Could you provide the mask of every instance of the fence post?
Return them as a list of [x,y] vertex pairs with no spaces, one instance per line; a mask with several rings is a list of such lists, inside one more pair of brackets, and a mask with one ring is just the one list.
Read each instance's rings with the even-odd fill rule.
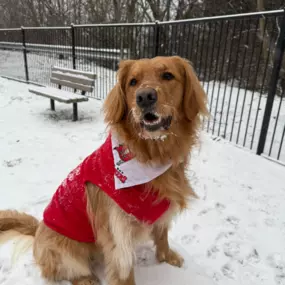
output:
[[159,50],[159,31],[160,33],[159,28],[159,21],[155,21],[155,26],[154,41],[154,57],[158,56]]
[[264,149],[271,117],[272,110],[278,83],[279,75],[283,59],[285,47],[285,12],[283,15],[280,32],[275,49],[273,67],[266,103],[262,124],[258,145],[257,150],[257,154],[260,155],[264,152]]
[[26,82],[29,83],[29,76],[28,67],[27,54],[26,43],[25,34],[25,30],[23,26],[21,27],[22,37],[23,53],[24,58],[25,72]]
[[75,43],[75,31],[74,24],[71,24],[71,28],[72,44],[72,59],[73,69],[76,69],[76,58]]

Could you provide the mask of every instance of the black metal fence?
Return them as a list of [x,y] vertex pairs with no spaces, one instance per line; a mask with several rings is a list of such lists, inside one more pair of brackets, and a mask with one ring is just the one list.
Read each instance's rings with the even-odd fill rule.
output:
[[211,119],[205,123],[206,130],[215,136],[219,136],[264,155],[285,162],[285,148],[284,144],[285,128],[285,61],[283,57],[285,46],[285,18],[284,10],[176,21],[135,24],[72,25],[71,27],[42,28],[27,28],[0,30],[0,75],[32,83],[49,84],[51,66],[55,65],[96,72],[98,76],[95,91],[91,96],[103,100],[115,82],[115,73],[119,60],[129,58],[135,59],[160,55],[179,55],[189,59],[193,64],[208,95]]

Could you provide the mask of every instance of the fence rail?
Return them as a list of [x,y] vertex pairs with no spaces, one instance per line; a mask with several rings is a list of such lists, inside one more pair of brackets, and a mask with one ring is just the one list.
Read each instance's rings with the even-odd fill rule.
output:
[[285,14],[283,10],[262,12],[165,22],[144,23],[73,25],[69,27],[24,27],[17,29],[0,29],[0,74],[20,80],[42,84],[49,84],[50,68],[53,65],[96,72],[98,76],[93,97],[103,99],[115,83],[115,72],[120,59],[136,59],[146,57],[178,55],[189,59],[193,64],[208,96],[211,119],[205,123],[206,130],[215,136],[219,136],[264,155],[285,162],[285,145],[284,141],[285,131],[285,60],[283,56],[285,47]]

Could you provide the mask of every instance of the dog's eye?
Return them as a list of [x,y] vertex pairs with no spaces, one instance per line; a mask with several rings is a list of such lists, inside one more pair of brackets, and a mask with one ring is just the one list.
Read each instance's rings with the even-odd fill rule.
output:
[[172,73],[168,72],[164,72],[162,75],[162,79],[166,80],[170,80],[174,79],[174,75]]
[[130,82],[130,86],[135,86],[137,83],[137,81],[134,77]]

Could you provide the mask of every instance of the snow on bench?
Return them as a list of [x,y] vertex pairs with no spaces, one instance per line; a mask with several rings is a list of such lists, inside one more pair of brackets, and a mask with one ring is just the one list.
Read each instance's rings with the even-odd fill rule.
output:
[[32,93],[58,101],[64,103],[76,103],[86,101],[88,101],[88,98],[86,96],[66,91],[50,87],[32,87],[28,90]]
[[[78,118],[77,103],[81,102],[88,101],[88,98],[84,96],[87,92],[92,92],[95,82],[96,74],[89,72],[58,67],[54,66],[56,67],[52,67],[52,73],[51,77],[50,82],[58,85],[59,89],[51,87],[30,87],[29,91],[34,94],[45,97],[50,99],[51,110],[55,110],[55,100],[62,103],[73,103],[73,121],[76,121]],[[74,92],[75,93],[61,90],[62,85],[63,86],[73,89]],[[81,95],[76,93],[76,89],[81,91]]]
[[78,77],[82,76],[87,77],[91,79],[96,79],[97,75],[92,72],[77,70],[71,69],[60,67],[54,66],[52,69],[53,72],[60,71],[58,72],[69,74],[75,74],[80,76]]

